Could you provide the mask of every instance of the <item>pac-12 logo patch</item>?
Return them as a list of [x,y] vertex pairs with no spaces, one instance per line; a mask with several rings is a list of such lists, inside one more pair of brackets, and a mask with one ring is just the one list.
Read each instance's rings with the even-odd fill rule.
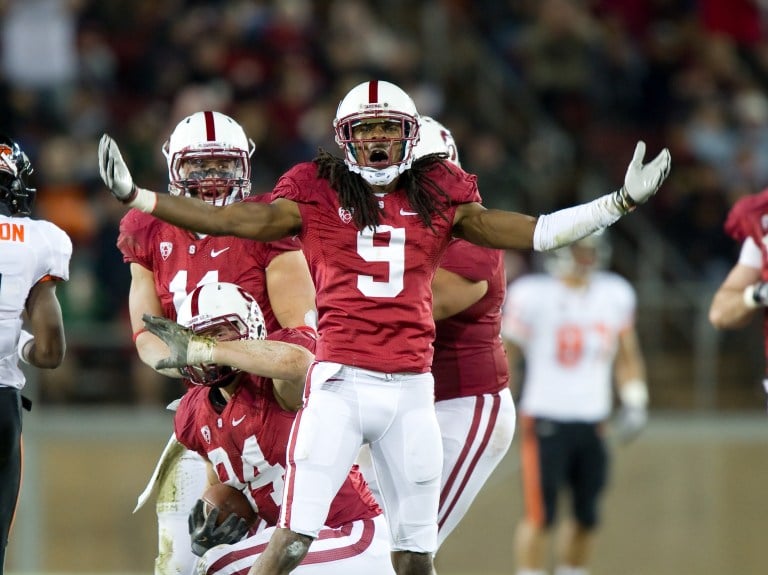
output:
[[343,207],[339,207],[338,212],[340,218],[343,223],[348,224],[352,221],[352,212]]
[[159,246],[161,256],[163,260],[167,260],[171,254],[173,250],[173,246],[172,242],[162,241]]

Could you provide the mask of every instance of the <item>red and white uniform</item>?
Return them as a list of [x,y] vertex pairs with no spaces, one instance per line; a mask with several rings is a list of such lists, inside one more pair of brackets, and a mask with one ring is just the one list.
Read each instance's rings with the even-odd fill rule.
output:
[[[768,235],[768,188],[757,194],[746,196],[738,200],[730,210],[725,223],[725,231],[736,240],[742,243],[742,248],[738,263],[761,270],[761,281],[768,281],[768,247],[765,242]],[[768,360],[768,310],[763,310],[763,325],[765,356]],[[768,392],[768,370],[767,372],[764,384]],[[768,362],[766,362],[766,371],[768,368]]]
[[622,331],[633,328],[636,303],[635,290],[622,276],[608,272],[593,272],[587,286],[575,289],[566,285],[562,280],[541,273],[525,276],[513,282],[508,289],[503,328],[504,337],[520,345],[526,358],[526,373],[519,405],[521,413],[528,416],[573,422],[598,422],[608,418],[612,407],[612,368]]
[[[153,272],[156,292],[162,305],[164,316],[175,320],[178,307],[188,294],[201,284],[216,282],[225,282],[237,284],[254,296],[262,309],[268,332],[280,329],[269,304],[266,282],[266,269],[275,257],[285,252],[302,249],[297,239],[289,238],[267,243],[224,236],[200,236],[162,221],[152,216],[133,209],[124,216],[120,225],[120,233],[117,244],[126,263],[136,263]],[[248,197],[244,201],[270,202],[271,196],[267,195]]]
[[383,211],[378,228],[357,230],[346,207],[339,205],[338,196],[325,179],[318,179],[314,163],[302,163],[287,172],[278,182],[273,194],[297,202],[303,223],[300,237],[317,292],[318,328],[317,364],[310,370],[305,407],[299,415],[290,447],[292,462],[280,526],[315,537],[332,498],[355,459],[362,443],[369,443],[392,536],[392,549],[432,552],[436,549],[437,494],[442,463],[440,436],[433,403],[434,391],[430,370],[433,355],[434,323],[432,319],[431,281],[448,244],[457,205],[480,200],[475,177],[459,170],[450,172],[436,165],[429,176],[450,198],[443,217],[435,214],[431,231],[414,212],[402,188],[376,197]]
[[[183,398],[175,416],[176,436],[185,446],[211,461],[220,480],[244,492],[266,526],[274,527],[278,519],[279,509],[285,486],[286,448],[296,413],[283,410],[274,398],[272,380],[245,373],[234,395],[223,408],[214,406],[209,396],[218,391],[207,387],[191,387]],[[387,533],[379,508],[357,469],[353,468],[347,475],[331,506],[319,539],[294,573],[392,573]],[[264,531],[256,528],[257,533],[236,544],[215,547],[205,554],[197,568],[197,573],[220,575],[246,572],[266,546],[273,529]],[[314,339],[300,330],[284,329],[268,336],[269,340],[282,341],[314,349]]]
[[488,281],[487,293],[477,302],[454,316],[436,322],[435,354],[432,371],[435,379],[435,405],[443,442],[443,466],[438,524],[438,546],[442,543],[457,525],[492,472],[507,452],[513,439],[515,426],[515,406],[508,386],[509,378],[507,360],[500,334],[506,279],[503,261],[503,251],[477,246],[461,239],[454,239],[449,245],[439,267],[474,282]]
[[[156,292],[161,303],[164,317],[176,320],[178,307],[190,292],[200,285],[215,282],[227,282],[239,285],[255,297],[263,312],[268,332],[280,329],[271,308],[267,291],[266,270],[273,259],[284,252],[301,249],[300,242],[290,238],[267,243],[230,237],[200,236],[167,223],[137,210],[130,210],[122,219],[117,243],[125,262],[139,264],[153,273]],[[138,510],[153,492],[157,490],[158,533],[160,554],[156,560],[155,575],[181,574],[191,575],[196,558],[191,550],[187,525],[188,514],[206,486],[205,463],[195,452],[182,450],[172,435],[146,488],[139,498]],[[243,201],[270,202],[271,195],[252,196]],[[165,490],[163,485],[173,485]]]
[[39,282],[49,280],[69,280],[69,264],[72,252],[72,243],[67,234],[53,223],[43,220],[36,220],[26,217],[15,217],[0,215],[0,386],[22,390],[25,384],[25,377],[18,365],[17,347],[22,327],[22,316],[30,290]]

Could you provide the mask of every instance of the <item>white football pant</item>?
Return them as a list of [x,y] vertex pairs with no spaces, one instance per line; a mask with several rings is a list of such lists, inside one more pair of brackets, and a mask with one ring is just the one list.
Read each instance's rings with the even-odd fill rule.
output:
[[387,374],[320,361],[309,369],[307,391],[308,397],[294,424],[288,452],[296,467],[288,467],[280,524],[298,533],[316,537],[328,514],[330,504],[347,475],[363,443],[370,443],[373,466],[378,479],[384,511],[389,525],[392,550],[403,550],[433,554],[437,544],[437,514],[442,456],[440,433],[434,406],[434,382],[431,374]]

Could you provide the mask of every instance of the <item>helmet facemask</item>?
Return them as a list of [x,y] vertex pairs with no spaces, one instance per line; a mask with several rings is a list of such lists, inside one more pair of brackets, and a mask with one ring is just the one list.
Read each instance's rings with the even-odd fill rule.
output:
[[604,268],[608,265],[611,254],[611,248],[602,231],[585,237],[567,246],[554,250],[546,255],[544,266],[547,272],[558,277],[588,278],[594,272]]
[[190,197],[196,197],[212,205],[225,205],[239,201],[250,194],[251,183],[245,174],[250,172],[247,168],[249,161],[245,151],[208,148],[203,150],[185,150],[178,153],[171,160],[169,192],[173,195],[184,195]]

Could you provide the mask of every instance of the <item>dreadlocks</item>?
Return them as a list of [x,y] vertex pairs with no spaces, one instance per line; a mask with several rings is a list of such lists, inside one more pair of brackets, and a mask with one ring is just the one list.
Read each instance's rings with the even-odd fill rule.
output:
[[[367,227],[375,228],[379,224],[381,209],[370,187],[360,175],[349,171],[343,160],[321,149],[314,161],[318,169],[318,177],[328,180],[330,186],[337,192],[340,205],[350,211],[357,228],[361,230]],[[417,212],[425,226],[434,231],[432,220],[435,214],[445,220],[446,216],[444,212],[450,201],[446,193],[428,175],[436,161],[441,163],[443,169],[452,170],[448,162],[443,161],[448,154],[430,154],[413,162],[411,169],[400,176],[400,187],[405,190],[406,196],[413,210]]]

